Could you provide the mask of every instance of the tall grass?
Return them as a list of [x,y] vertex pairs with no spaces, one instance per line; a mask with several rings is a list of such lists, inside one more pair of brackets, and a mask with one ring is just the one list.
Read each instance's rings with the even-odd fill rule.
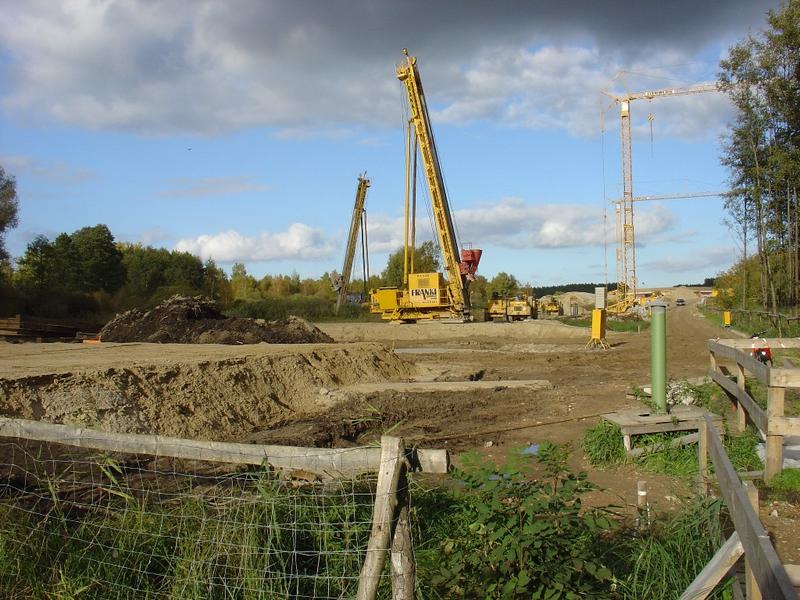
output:
[[171,498],[119,496],[105,500],[95,510],[61,501],[16,502],[0,504],[0,597],[9,599],[46,598],[114,599],[151,598],[183,600],[216,599],[338,598],[355,596],[358,574],[370,528],[372,497],[367,485],[359,485],[352,493],[334,494],[318,489],[285,490],[284,484],[260,480],[251,491],[237,490],[228,497],[205,498],[201,495],[175,495]]
[[[657,517],[650,526],[624,529],[607,539],[603,547],[603,558],[616,575],[617,597],[627,600],[667,600],[676,599],[701,571],[720,545],[721,531],[720,518],[721,504],[719,500],[709,501],[699,499],[689,503],[678,512]],[[730,598],[724,582],[709,598]]]
[[[152,494],[141,487],[133,494],[120,475],[109,483],[95,481],[89,497],[59,491],[56,485],[12,491],[7,487],[0,501],[0,598],[15,600],[112,600],[134,598],[169,600],[273,600],[289,598],[353,598],[371,526],[374,480],[294,487],[260,472],[213,478],[183,490],[171,484]],[[559,457],[558,469],[523,476],[524,465],[488,472],[486,466],[463,473],[443,486],[422,487],[412,479],[411,493],[419,598],[454,598],[453,578],[442,577],[444,560],[450,568],[462,562],[485,569],[506,568],[500,548],[546,557],[548,566],[537,558],[528,564],[515,555],[520,568],[516,583],[531,589],[564,590],[581,578],[594,597],[631,599],[676,598],[713,554],[719,539],[719,503],[696,502],[670,516],[656,517],[650,527],[634,527],[614,518],[608,510],[590,511],[581,508],[581,495],[590,488],[583,473],[572,475]],[[506,595],[505,586],[495,586],[487,598],[527,597]],[[389,579],[383,577],[378,597],[390,598]],[[549,578],[556,571],[562,575],[574,572],[577,579]],[[480,580],[481,574],[473,570],[464,576]],[[522,573],[530,574],[529,584],[523,584]]]

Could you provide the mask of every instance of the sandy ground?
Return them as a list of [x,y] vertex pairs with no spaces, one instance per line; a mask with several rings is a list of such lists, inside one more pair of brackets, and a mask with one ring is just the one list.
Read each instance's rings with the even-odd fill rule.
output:
[[[328,323],[319,326],[339,344],[303,345],[204,346],[137,344],[0,344],[0,411],[5,415],[193,437],[302,445],[341,446],[373,442],[387,429],[416,445],[450,448],[455,454],[471,449],[500,462],[512,449],[548,440],[572,445],[571,466],[589,471],[591,480],[604,489],[590,501],[635,507],[637,480],[647,480],[651,502],[664,509],[693,494],[685,480],[637,472],[634,467],[597,471],[585,462],[579,445],[584,430],[597,422],[600,414],[637,404],[625,398],[630,386],[649,383],[649,333],[609,333],[610,351],[587,351],[588,330],[547,320],[517,323],[430,324],[392,325],[385,323]],[[668,376],[674,379],[703,376],[709,368],[705,340],[725,334],[697,313],[691,290],[674,290],[668,312]],[[786,529],[798,509],[782,506],[776,519],[761,511],[766,523],[779,528],[778,546],[786,562],[800,562],[796,530]],[[681,296],[689,305],[675,308],[674,298]]]

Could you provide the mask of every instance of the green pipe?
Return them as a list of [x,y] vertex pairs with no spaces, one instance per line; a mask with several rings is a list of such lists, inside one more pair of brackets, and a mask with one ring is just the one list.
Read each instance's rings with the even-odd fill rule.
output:
[[652,400],[658,414],[663,414],[667,413],[666,396],[666,305],[659,302],[651,305],[651,380]]

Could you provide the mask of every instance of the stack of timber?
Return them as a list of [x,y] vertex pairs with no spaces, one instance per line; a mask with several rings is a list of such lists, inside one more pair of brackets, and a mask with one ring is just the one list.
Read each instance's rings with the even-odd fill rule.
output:
[[12,317],[0,318],[0,336],[12,338],[43,339],[88,339],[95,338],[100,329],[100,325],[93,323],[24,316],[19,314]]

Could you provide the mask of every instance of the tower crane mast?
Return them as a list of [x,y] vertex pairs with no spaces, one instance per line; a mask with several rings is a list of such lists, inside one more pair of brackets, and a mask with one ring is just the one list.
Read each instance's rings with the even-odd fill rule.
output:
[[622,313],[635,301],[637,284],[635,252],[635,242],[633,194],[631,123],[631,102],[640,99],[652,100],[660,98],[706,93],[719,90],[715,84],[703,84],[684,88],[670,88],[650,90],[622,95],[616,95],[604,92],[620,106],[620,129],[623,195],[621,203],[616,205],[617,233],[617,276],[620,304],[616,309]]

